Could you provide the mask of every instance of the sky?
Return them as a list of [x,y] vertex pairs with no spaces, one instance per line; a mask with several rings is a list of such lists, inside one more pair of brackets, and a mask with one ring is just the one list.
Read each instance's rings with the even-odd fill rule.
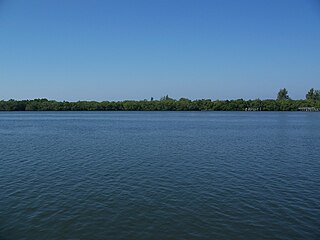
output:
[[71,101],[86,100],[109,101],[114,100],[159,98],[165,95],[178,99],[182,97],[193,99],[264,99],[275,98],[280,88],[286,88],[293,99],[303,99],[310,88],[320,89],[320,0],[118,0],[45,0],[0,0],[0,99],[25,99],[44,98]]

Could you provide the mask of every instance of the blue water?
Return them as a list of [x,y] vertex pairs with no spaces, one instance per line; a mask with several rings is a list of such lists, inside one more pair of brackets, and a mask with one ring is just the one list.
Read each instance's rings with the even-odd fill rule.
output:
[[233,239],[320,239],[320,113],[284,112],[34,112],[1,112],[0,119],[0,240],[24,239]]

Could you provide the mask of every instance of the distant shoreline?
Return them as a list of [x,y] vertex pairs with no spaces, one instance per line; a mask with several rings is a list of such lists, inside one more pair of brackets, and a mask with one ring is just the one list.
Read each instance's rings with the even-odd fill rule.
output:
[[241,99],[233,100],[214,100],[208,99],[190,100],[186,98],[182,98],[178,100],[170,98],[168,96],[156,101],[152,98],[149,100],[144,100],[104,101],[100,102],[94,101],[81,101],[73,102],[42,99],[26,100],[0,100],[0,111],[299,111],[316,112],[320,111],[320,100],[298,100],[286,99],[278,100],[270,99],[262,100],[258,99],[252,100],[245,100]]

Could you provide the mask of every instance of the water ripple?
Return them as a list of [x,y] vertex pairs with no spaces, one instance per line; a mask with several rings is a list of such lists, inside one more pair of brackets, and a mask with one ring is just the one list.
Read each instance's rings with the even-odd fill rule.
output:
[[316,114],[300,113],[157,113],[76,113],[0,113],[0,191],[0,239],[168,239],[320,239],[320,209],[320,168],[318,151],[320,144],[320,116]]

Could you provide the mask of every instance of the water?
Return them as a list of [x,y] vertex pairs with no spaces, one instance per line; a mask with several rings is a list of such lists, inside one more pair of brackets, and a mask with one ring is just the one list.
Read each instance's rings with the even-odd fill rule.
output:
[[149,239],[320,239],[320,113],[256,112],[42,112],[11,113],[1,112],[0,120],[0,239]]

